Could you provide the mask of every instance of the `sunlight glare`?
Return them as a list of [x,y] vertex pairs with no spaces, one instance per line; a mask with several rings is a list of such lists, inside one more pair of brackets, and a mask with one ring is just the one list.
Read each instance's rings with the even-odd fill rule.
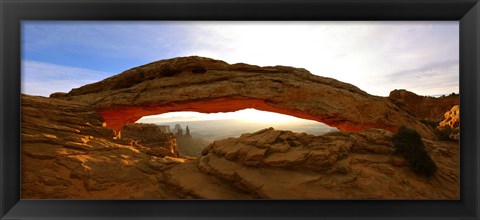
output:
[[292,116],[276,113],[264,111],[249,108],[233,112],[209,113],[190,112],[186,111],[182,112],[171,112],[158,115],[145,116],[137,122],[149,123],[160,122],[187,121],[219,120],[228,119],[232,119],[247,122],[251,122],[268,123],[272,122],[281,123],[303,120]]

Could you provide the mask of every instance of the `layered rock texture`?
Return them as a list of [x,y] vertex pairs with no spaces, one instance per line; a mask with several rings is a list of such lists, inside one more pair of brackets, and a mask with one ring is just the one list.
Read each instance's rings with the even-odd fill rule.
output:
[[105,127],[102,119],[90,106],[69,101],[22,95],[22,199],[39,198],[143,198],[188,198],[224,199],[267,198],[287,198],[291,199],[312,198],[345,198],[360,199],[373,198],[377,199],[392,198],[419,199],[459,199],[459,178],[458,143],[424,140],[428,151],[439,168],[433,177],[428,178],[414,174],[403,157],[394,153],[391,139],[393,134],[387,130],[369,129],[359,133],[345,132],[334,132],[319,136],[268,129],[234,138],[216,141],[203,151],[203,155],[197,159],[189,159],[166,156],[156,156],[144,151],[146,147],[139,145],[139,141],[115,137],[113,130]]
[[179,155],[175,136],[170,133],[165,133],[163,128],[154,124],[135,123],[133,124],[127,124],[123,127],[119,136],[122,139],[130,140],[134,141],[137,146],[139,145],[147,148],[147,153],[152,154],[156,156],[167,156],[178,157]]
[[444,120],[440,122],[438,128],[437,126],[437,130],[443,131],[449,133],[448,136],[451,140],[455,140],[456,141],[460,140],[460,109],[458,105],[455,105],[448,111],[444,114]]
[[153,198],[169,197],[159,186],[156,175],[161,170],[185,161],[185,159],[170,157],[156,157],[142,152],[129,140],[115,139],[114,131],[104,126],[104,120],[95,110],[84,104],[48,98],[22,95],[22,116],[21,177],[22,181],[21,190],[21,197],[25,199],[80,198]]
[[453,95],[440,97],[436,98],[434,97],[420,96],[412,92],[405,90],[394,90],[389,94],[389,98],[396,104],[404,110],[413,114],[422,119],[430,120],[435,121],[440,121],[444,120],[444,116],[445,112],[449,111],[452,107],[459,104],[459,95]]
[[[343,198],[350,199],[385,199],[389,198],[402,199],[459,199],[458,145],[450,142],[434,142],[425,140],[427,150],[438,166],[438,172],[431,178],[415,175],[403,156],[395,154],[392,144],[392,133],[384,130],[370,129],[359,133],[335,132],[319,136],[275,130],[271,128],[249,134],[245,134],[238,138],[231,138],[215,142],[203,151],[204,156],[197,160],[177,165],[163,174],[166,185],[176,189],[180,197],[198,198],[247,198],[315,199],[313,198],[333,199]],[[196,173],[187,177],[181,173]]]
[[[396,199],[459,199],[459,144],[451,141],[435,141],[430,136],[431,130],[406,111],[394,104],[389,99],[369,95],[355,87],[332,79],[314,76],[304,70],[287,67],[260,67],[243,64],[229,65],[223,62],[199,57],[187,57],[157,62],[136,68],[94,84],[75,89],[68,94],[54,93],[50,98],[22,95],[21,199],[85,198],[96,199],[130,198],[139,199],[187,199],[194,198],[217,199]],[[238,137],[215,141],[206,148],[198,158],[179,157],[171,135],[163,135],[164,130],[147,125],[132,125],[128,123],[144,115],[180,110],[191,110],[203,112],[232,111],[247,107],[273,111],[321,121],[344,130],[319,136],[277,130],[270,128]],[[423,134],[426,149],[438,167],[433,176],[427,177],[415,174],[402,156],[395,153],[392,142],[392,131],[403,124]]]
[[453,128],[459,127],[460,125],[460,110],[459,105],[455,105],[448,111],[444,114],[444,120],[439,123],[440,126],[447,126]]
[[345,131],[352,131],[356,132],[370,128],[379,128],[394,132],[401,124],[415,129],[425,137],[433,137],[431,130],[416,118],[401,108],[391,102],[388,98],[373,96],[350,84],[344,83],[331,78],[316,76],[304,69],[281,66],[262,67],[240,63],[231,65],[222,61],[199,57],[183,57],[159,61],[131,69],[110,78],[72,90],[68,94],[60,93],[53,93],[51,97],[88,104],[104,118],[108,127],[118,131],[127,123],[132,123],[144,116],[176,111],[194,111],[206,113],[229,112],[249,108],[285,114],[318,121]]

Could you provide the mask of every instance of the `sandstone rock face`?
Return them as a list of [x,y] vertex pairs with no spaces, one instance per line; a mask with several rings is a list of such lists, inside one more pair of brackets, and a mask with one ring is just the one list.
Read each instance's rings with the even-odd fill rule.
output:
[[[159,156],[159,155],[166,156],[179,157],[178,152],[175,135],[163,132],[162,128],[154,124],[134,123],[129,123],[124,126],[121,131],[120,135],[121,139],[130,139],[136,141],[140,145],[149,148],[149,152],[154,153],[154,155]],[[162,149],[156,149],[158,148],[164,148]]]
[[432,131],[415,117],[391,102],[388,98],[372,96],[352,85],[329,78],[313,75],[304,69],[281,66],[262,67],[245,64],[236,64],[230,65],[222,61],[199,57],[184,57],[158,61],[131,69],[93,84],[86,85],[72,90],[67,94],[55,93],[52,97],[86,104],[91,106],[101,114],[105,120],[108,127],[118,131],[127,123],[132,123],[144,116],[176,111],[193,111],[206,113],[229,112],[249,108],[285,114],[318,121],[345,131],[352,131],[356,132],[370,128],[380,128],[394,132],[401,124],[414,129],[426,137],[433,138]]
[[448,130],[450,131],[449,138],[452,140],[456,140],[457,142],[460,138],[460,110],[458,105],[455,105],[448,111],[444,114],[444,120],[440,122],[438,127],[436,128],[441,130],[446,128],[447,127],[448,127],[447,132]]
[[448,126],[452,128],[454,128],[459,127],[460,123],[460,116],[459,111],[460,113],[459,105],[455,105],[448,111],[444,114],[444,120],[439,123],[440,126]]
[[[448,142],[434,142],[425,140],[428,151],[438,166],[438,172],[431,178],[420,176],[413,173],[403,157],[395,154],[391,141],[392,133],[384,130],[370,129],[358,133],[336,132],[318,136],[275,130],[271,128],[251,134],[246,134],[238,138],[231,138],[215,142],[203,151],[204,156],[198,160],[180,164],[165,172],[163,180],[171,188],[175,188],[181,196],[191,198],[249,198],[284,199],[336,199],[340,198],[353,199],[459,199],[458,145]],[[195,173],[195,176],[186,177],[181,173]]]
[[359,133],[336,132],[318,136],[266,129],[239,137],[216,141],[203,151],[203,156],[197,159],[189,159],[166,156],[155,156],[143,151],[144,146],[137,146],[136,142],[116,137],[112,129],[105,127],[102,117],[89,105],[57,99],[22,95],[22,114],[21,179],[22,199],[50,199],[55,198],[70,199],[117,199],[128,198],[155,199],[202,198],[213,199],[282,198],[298,199],[307,198],[362,199],[366,198],[442,199],[459,199],[459,168],[458,143],[424,140],[427,149],[439,168],[433,177],[427,178],[414,174],[403,158],[394,154],[391,140],[392,134],[387,130],[369,129]]
[[390,93],[389,97],[392,101],[406,111],[408,111],[422,119],[426,119],[436,121],[440,121],[444,119],[444,114],[454,106],[459,104],[459,97],[458,95],[442,97],[437,98],[431,97],[420,96],[412,92],[405,90],[394,90]]
[[115,135],[113,130],[104,126],[103,118],[93,109],[86,105],[62,100],[22,95],[22,106],[21,111],[22,117],[21,175],[22,183],[21,187],[22,199],[37,199],[70,198],[74,199],[91,198],[169,198],[170,194],[158,184],[157,175],[162,170],[185,161],[178,158],[161,158],[149,155],[140,151],[128,141],[114,139]]

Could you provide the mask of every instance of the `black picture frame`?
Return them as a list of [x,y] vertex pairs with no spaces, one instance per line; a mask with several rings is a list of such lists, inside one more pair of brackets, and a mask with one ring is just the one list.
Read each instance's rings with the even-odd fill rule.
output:
[[[480,214],[479,189],[479,164],[480,159],[479,140],[480,111],[479,107],[480,39],[480,3],[476,0],[274,0],[140,0],[118,0],[114,1],[100,0],[0,0],[1,31],[0,46],[1,87],[0,92],[0,219],[7,219],[189,219],[388,219],[479,219]],[[22,20],[301,20],[458,20],[460,24],[460,82],[461,128],[461,200],[400,201],[396,200],[239,200],[73,200],[20,200],[20,193],[20,24]]]

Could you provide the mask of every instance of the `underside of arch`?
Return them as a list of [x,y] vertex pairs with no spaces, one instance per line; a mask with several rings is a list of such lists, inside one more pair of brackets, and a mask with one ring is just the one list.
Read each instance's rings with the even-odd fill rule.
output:
[[193,111],[205,113],[228,112],[249,108],[285,114],[305,119],[318,121],[345,131],[358,131],[369,128],[385,129],[394,132],[402,125],[415,129],[424,137],[433,138],[433,132],[415,116],[400,108],[386,97],[372,96],[353,85],[330,78],[313,75],[305,69],[281,66],[262,67],[245,64],[229,64],[225,62],[208,58],[194,56],[162,60],[131,69],[103,80],[74,89],[65,94],[54,93],[51,97],[87,103],[99,112],[105,119],[107,126],[119,131],[124,124],[134,122],[144,116],[180,111]]
[[[99,111],[105,120],[107,126],[119,132],[126,123],[133,123],[144,116],[161,114],[170,112],[187,111],[192,111],[204,113],[232,112],[248,108],[283,114],[305,119],[317,121],[342,130],[356,132],[366,129],[377,127],[373,124],[355,124],[341,118],[334,118],[324,115],[313,115],[298,110],[279,107],[268,103],[263,100],[257,99],[228,98],[220,98],[222,99],[203,100],[199,101],[172,103],[161,105],[135,106],[121,107],[112,107],[114,108]],[[387,130],[394,131],[397,129],[393,126],[387,128]]]

